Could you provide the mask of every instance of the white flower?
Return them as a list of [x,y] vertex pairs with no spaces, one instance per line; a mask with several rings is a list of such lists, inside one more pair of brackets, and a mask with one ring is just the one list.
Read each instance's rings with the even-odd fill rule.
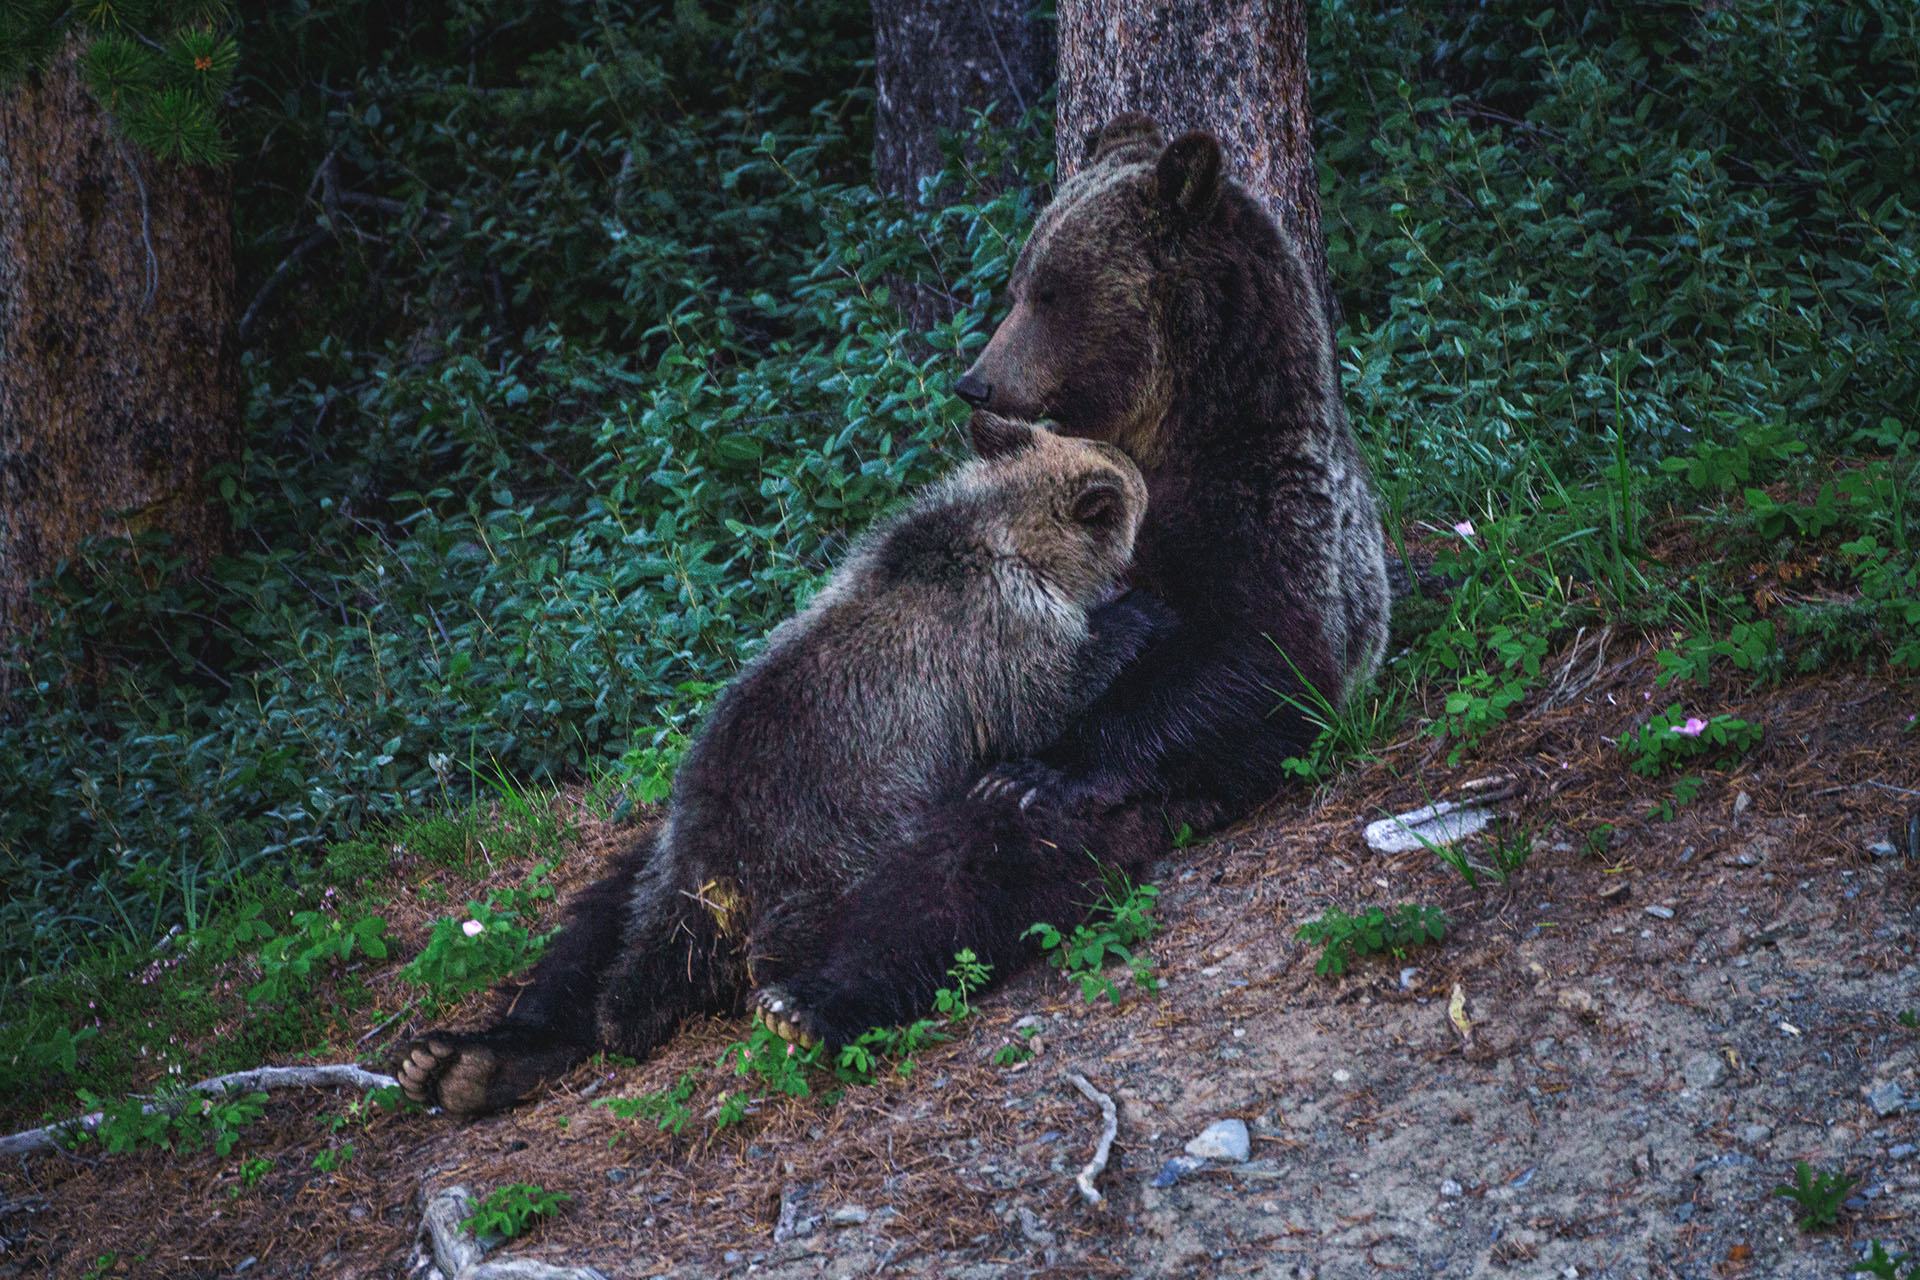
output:
[[462,924],[463,933],[470,938],[476,936],[485,931],[485,925],[476,919],[470,919]]

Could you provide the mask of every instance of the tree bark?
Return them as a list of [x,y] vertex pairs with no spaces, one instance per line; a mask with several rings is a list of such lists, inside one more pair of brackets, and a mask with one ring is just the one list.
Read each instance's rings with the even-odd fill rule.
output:
[[1056,123],[1056,164],[1062,180],[1083,165],[1088,138],[1103,122],[1125,111],[1143,111],[1159,123],[1169,139],[1191,129],[1206,129],[1222,142],[1231,175],[1264,202],[1283,230],[1292,234],[1330,303],[1308,98],[1305,0],[1197,0],[1176,4],[1160,0],[1058,0],[1059,68]]
[[210,468],[237,455],[239,445],[230,185],[226,173],[159,163],[123,142],[79,79],[71,46],[38,76],[0,93],[0,635],[17,639],[33,627],[28,588],[92,535],[161,531],[197,567],[218,547],[226,522],[207,489]]
[[[1051,30],[1046,24],[1027,19],[1032,0],[873,0],[876,53],[875,179],[879,189],[919,206],[919,183],[942,169],[939,133],[964,128],[970,111],[995,106],[991,116],[997,127],[1010,128],[1042,95],[1052,79],[1054,54]],[[901,300],[902,310],[915,328],[925,329],[951,315],[951,300],[930,289],[906,286]]]

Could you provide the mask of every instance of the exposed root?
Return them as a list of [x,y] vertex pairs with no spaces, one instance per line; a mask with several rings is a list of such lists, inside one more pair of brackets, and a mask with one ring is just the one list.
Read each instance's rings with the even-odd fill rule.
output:
[[[215,1077],[187,1086],[191,1092],[219,1093],[231,1090],[267,1090],[298,1087],[347,1087],[365,1089],[391,1087],[399,1083],[393,1077],[371,1072],[348,1063],[312,1066],[260,1067]],[[0,1137],[0,1155],[21,1155],[54,1147],[67,1135],[98,1130],[104,1114],[96,1112],[65,1122]],[[161,1109],[153,1103],[142,1107],[145,1114]]]
[[1092,1159],[1076,1176],[1076,1186],[1089,1204],[1098,1204],[1104,1199],[1094,1185],[1094,1179],[1107,1168],[1112,1143],[1117,1135],[1117,1111],[1112,1098],[1096,1089],[1082,1074],[1070,1073],[1067,1078],[1083,1095],[1100,1107],[1102,1115],[1102,1131]]

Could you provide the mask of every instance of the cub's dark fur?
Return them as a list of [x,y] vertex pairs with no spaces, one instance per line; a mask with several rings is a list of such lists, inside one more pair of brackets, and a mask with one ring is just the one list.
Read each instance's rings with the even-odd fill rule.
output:
[[[588,892],[557,949],[493,1031],[430,1034],[410,1046],[400,1075],[410,1096],[472,1114],[514,1101],[597,1047],[639,1057],[661,1042],[688,1013],[735,1008],[751,983],[770,988],[762,1007],[778,1020],[778,982],[830,960],[839,899],[880,863],[919,841],[927,816],[994,762],[1041,749],[1139,653],[1157,621],[1152,607],[1117,599],[1147,498],[1137,467],[1117,448],[998,420],[981,425],[1001,445],[998,458],[971,462],[862,538],[810,606],[780,627],[719,699],[676,774],[670,810],[651,851]],[[923,922],[912,915],[884,922],[893,934],[912,934]],[[912,866],[888,870],[924,884]]]
[[[955,390],[982,410],[1056,420],[1063,433],[1117,443],[1143,468],[1151,497],[1131,582],[1168,606],[1178,620],[1044,751],[994,768],[973,796],[948,801],[917,843],[894,854],[900,874],[874,874],[841,902],[828,957],[782,983],[786,1018],[811,1033],[835,1040],[923,1008],[957,946],[996,947],[1085,893],[1083,848],[1136,875],[1170,828],[1203,831],[1239,818],[1280,789],[1283,760],[1311,741],[1316,728],[1295,704],[1307,685],[1337,706],[1372,675],[1384,651],[1389,607],[1383,540],[1368,476],[1342,405],[1323,298],[1300,253],[1257,202],[1222,174],[1223,151],[1211,135],[1190,132],[1169,144],[1151,119],[1134,114],[1114,119],[1091,140],[1088,166],[1063,184],[1024,246],[1009,283],[1013,309]],[[984,456],[1001,449],[993,418],[981,417],[974,442]],[[911,915],[943,922],[904,933],[886,923]]]

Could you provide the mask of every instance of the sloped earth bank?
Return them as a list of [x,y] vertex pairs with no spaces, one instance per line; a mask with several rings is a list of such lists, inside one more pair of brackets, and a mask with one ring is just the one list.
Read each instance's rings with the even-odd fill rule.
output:
[[[1751,694],[1723,687],[1693,703],[1765,724],[1765,743],[1665,820],[1649,814],[1674,787],[1630,774],[1611,740],[1672,699],[1651,687],[1651,653],[1617,647],[1574,668],[1472,760],[1451,768],[1429,738],[1408,738],[1317,796],[1303,793],[1161,869],[1160,996],[1092,1006],[1052,973],[1028,973],[991,995],[954,1041],[923,1053],[911,1075],[824,1102],[781,1100],[716,1136],[700,1115],[734,1079],[711,1066],[744,1023],[702,1023],[640,1067],[584,1066],[539,1103],[469,1126],[424,1114],[355,1122],[356,1157],[331,1176],[308,1167],[327,1140],[315,1119],[345,1099],[281,1096],[232,1156],[33,1157],[5,1171],[0,1274],[80,1274],[110,1251],[112,1274],[224,1275],[275,1276],[425,1276],[415,1233],[424,1196],[446,1186],[532,1182],[574,1197],[561,1215],[491,1255],[595,1267],[607,1276],[1320,1276],[1836,1277],[1874,1236],[1920,1250],[1920,1034],[1896,1020],[1920,1005],[1920,868],[1907,856],[1906,817],[1920,796],[1915,687],[1876,676],[1833,674]],[[1472,886],[1424,850],[1387,857],[1365,847],[1362,826],[1495,775],[1516,779],[1506,832],[1530,831],[1535,852],[1509,883]],[[1444,943],[1324,979],[1293,931],[1325,907],[1440,905],[1454,922]],[[1861,1180],[1837,1228],[1801,1234],[1792,1202],[1772,1195],[1799,1159]],[[687,1070],[701,1073],[694,1118],[680,1139],[592,1104],[668,1086]],[[1077,1071],[1119,1103],[1118,1141],[1092,1207],[1073,1188],[1099,1134],[1099,1112],[1066,1081]],[[1222,1117],[1246,1121],[1253,1159],[1168,1175],[1187,1141]],[[1013,1069],[989,1060],[1025,1015],[1040,1018],[1039,1056]],[[239,1159],[264,1153],[277,1162],[260,1186],[233,1196]],[[1587,834],[1613,825],[1612,845],[1594,854]],[[587,844],[602,855],[619,833],[595,829]],[[584,881],[595,858],[574,855],[567,876]],[[1449,1019],[1457,986],[1470,1035]],[[1466,846],[1475,863],[1491,859],[1481,836]]]

